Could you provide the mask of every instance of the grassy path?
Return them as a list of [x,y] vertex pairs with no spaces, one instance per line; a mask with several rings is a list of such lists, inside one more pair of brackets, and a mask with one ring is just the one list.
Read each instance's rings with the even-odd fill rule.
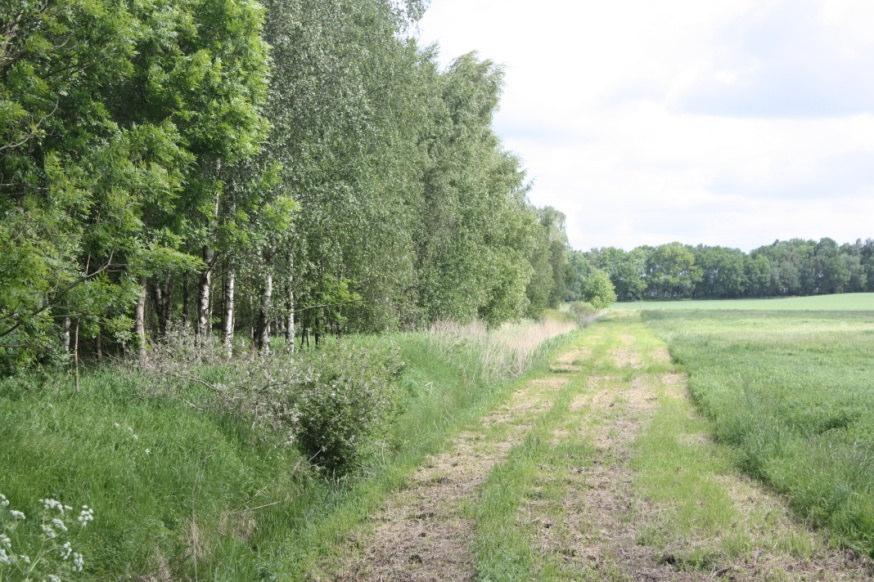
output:
[[390,500],[372,520],[373,532],[362,541],[362,553],[345,565],[345,571],[338,579],[438,580],[456,580],[473,579],[474,557],[471,551],[474,529],[467,507],[490,472],[524,436],[536,418],[551,406],[566,380],[560,377],[545,377],[528,381],[514,394],[509,402],[484,417],[476,428],[459,435],[447,452],[430,458],[413,476],[407,487]]
[[476,427],[460,435],[447,451],[428,460],[404,489],[388,501],[349,548],[349,556],[336,580],[699,580],[706,579],[799,580],[872,579],[871,563],[830,547],[824,537],[794,520],[781,499],[737,473],[731,452],[709,440],[707,423],[697,415],[687,396],[685,375],[674,368],[664,344],[633,314],[623,314],[593,326],[552,365],[549,373],[524,383],[508,403],[482,419]]

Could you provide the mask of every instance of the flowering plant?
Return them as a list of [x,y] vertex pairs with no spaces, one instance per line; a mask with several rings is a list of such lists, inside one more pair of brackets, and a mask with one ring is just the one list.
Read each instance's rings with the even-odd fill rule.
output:
[[0,581],[11,579],[29,580],[44,579],[50,582],[59,582],[65,577],[71,577],[81,573],[84,568],[84,556],[73,549],[71,538],[94,520],[93,509],[83,505],[76,516],[72,507],[54,499],[41,499],[42,508],[38,517],[40,525],[39,530],[34,530],[35,534],[26,532],[20,527],[29,520],[25,513],[11,507],[10,501],[0,493]]

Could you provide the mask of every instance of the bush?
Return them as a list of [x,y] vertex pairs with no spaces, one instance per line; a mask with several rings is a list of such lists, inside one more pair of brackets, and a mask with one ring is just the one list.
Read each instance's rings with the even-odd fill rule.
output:
[[317,466],[336,476],[346,473],[357,465],[371,450],[379,447],[388,421],[394,412],[399,399],[396,381],[404,367],[397,349],[379,341],[376,345],[359,345],[351,338],[313,352],[301,352],[294,355],[279,351],[269,356],[254,355],[227,362],[223,350],[197,346],[190,335],[176,331],[162,347],[152,352],[147,372],[153,381],[144,383],[153,396],[177,398],[200,410],[229,415],[243,420],[254,428],[258,438],[296,446]]
[[592,322],[598,310],[590,303],[581,301],[576,301],[569,304],[569,310],[576,322],[580,325],[586,325]]
[[389,421],[397,410],[399,391],[396,381],[404,368],[396,348],[371,348],[345,345],[335,346],[305,358],[299,365],[301,376],[287,386],[287,392],[297,412],[297,439],[299,447],[316,464],[336,475],[344,473],[356,466],[367,454],[380,446],[385,436]]
[[583,298],[589,303],[597,309],[603,309],[615,302],[617,298],[614,286],[607,273],[599,269],[594,269],[584,282],[583,289]]

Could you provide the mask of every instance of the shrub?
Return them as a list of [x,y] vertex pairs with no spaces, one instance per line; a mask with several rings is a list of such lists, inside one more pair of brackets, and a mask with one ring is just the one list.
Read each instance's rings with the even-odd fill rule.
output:
[[599,269],[594,269],[586,279],[583,286],[583,298],[589,303],[597,309],[603,309],[615,302],[617,298],[614,286],[607,273]]
[[590,303],[579,301],[569,303],[569,310],[576,322],[581,325],[587,325],[593,321],[598,310]]
[[288,393],[297,412],[297,438],[300,448],[318,465],[335,474],[344,474],[382,443],[389,421],[397,410],[399,391],[396,381],[401,373],[403,366],[396,348],[368,348],[361,346],[337,345],[306,358],[301,364],[303,381],[292,382],[288,387]]
[[190,335],[177,332],[165,345],[151,354],[147,373],[153,381],[145,383],[152,395],[181,399],[199,409],[242,419],[256,430],[256,436],[299,447],[312,463],[334,475],[341,475],[352,469],[374,448],[378,448],[384,428],[395,409],[398,399],[396,380],[403,368],[398,350],[381,343],[376,346],[357,345],[353,338],[312,352],[302,352],[294,355],[279,351],[269,356],[252,355],[228,362],[222,351],[208,348],[198,349]]

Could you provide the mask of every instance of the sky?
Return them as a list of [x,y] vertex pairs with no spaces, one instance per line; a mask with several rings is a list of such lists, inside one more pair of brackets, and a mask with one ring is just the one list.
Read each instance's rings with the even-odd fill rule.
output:
[[612,245],[624,248],[675,241],[731,246],[747,250],[779,239],[832,237],[843,243],[874,236],[874,0],[434,0],[417,29],[421,44],[439,43],[441,63],[448,66],[454,58],[471,51],[502,66],[505,74],[503,101],[493,125],[508,149],[520,157],[533,187],[528,197],[536,206],[552,205],[566,214],[570,244],[579,250]]

